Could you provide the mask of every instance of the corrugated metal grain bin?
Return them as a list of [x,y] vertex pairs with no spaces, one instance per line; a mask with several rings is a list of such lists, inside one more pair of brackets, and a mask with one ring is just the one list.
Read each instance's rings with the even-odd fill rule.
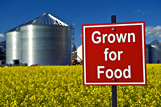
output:
[[150,58],[150,63],[161,63],[161,46],[153,45],[151,45],[150,52],[150,56],[152,56],[148,58]]
[[37,64],[42,65],[71,65],[71,40],[72,42],[71,33],[71,28],[66,24],[49,14],[43,14],[43,15],[31,21],[30,21],[25,25],[20,27],[21,36],[22,44],[22,48],[21,46],[22,52],[22,63],[26,63],[29,65]]
[[146,63],[150,63],[150,48],[151,46],[150,45],[146,45]]
[[17,60],[21,61],[21,37],[20,32],[16,29],[12,30],[11,30],[6,33],[6,63],[9,64],[13,64],[13,60]]

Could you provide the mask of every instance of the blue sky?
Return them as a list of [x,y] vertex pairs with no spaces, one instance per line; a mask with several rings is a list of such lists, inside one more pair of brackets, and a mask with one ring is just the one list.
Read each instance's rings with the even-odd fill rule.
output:
[[0,41],[4,40],[5,38],[5,32],[25,22],[33,19],[43,14],[44,13],[49,13],[70,25],[70,24],[74,24],[75,26],[75,42],[76,46],[78,46],[82,44],[82,40],[81,36],[82,32],[82,24],[87,24],[106,23],[110,23],[111,14],[112,15],[116,15],[117,17],[117,22],[130,22],[145,21],[146,25],[146,43],[150,43],[153,40],[157,39],[161,42],[161,0],[79,0],[81,1],[75,0],[0,0]]

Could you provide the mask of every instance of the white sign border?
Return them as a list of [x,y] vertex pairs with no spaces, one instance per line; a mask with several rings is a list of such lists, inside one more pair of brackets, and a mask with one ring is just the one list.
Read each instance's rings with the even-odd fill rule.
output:
[[[145,36],[144,29],[144,23],[140,22],[136,22],[130,23],[131,22],[124,24],[119,23],[121,24],[117,24],[101,25],[95,25],[87,26],[83,26],[83,32],[84,30],[83,35],[83,47],[84,45],[83,50],[84,54],[83,52],[84,59],[83,63],[84,69],[83,67],[84,71],[84,85],[116,85],[114,84],[119,85],[145,85],[146,83],[145,71],[146,69],[145,54],[144,49],[145,49],[144,45],[145,41],[144,36],[145,38],[144,34]],[[136,25],[141,25],[142,27],[142,48],[143,64],[143,82],[115,82],[117,83],[112,82],[108,83],[110,82],[105,82],[99,83],[101,82],[94,82],[90,83],[88,82],[87,84],[86,77],[86,51],[84,50],[86,50],[85,46],[86,48],[85,44],[86,46],[85,42],[86,44],[85,39],[85,29],[87,28],[102,27],[107,27],[122,26],[133,26]]]

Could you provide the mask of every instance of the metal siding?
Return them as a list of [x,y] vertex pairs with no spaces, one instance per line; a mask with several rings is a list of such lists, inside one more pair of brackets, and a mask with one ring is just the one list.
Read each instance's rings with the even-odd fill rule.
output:
[[19,59],[20,62],[21,60],[21,37],[20,32],[12,31],[14,32],[10,32],[6,33],[6,63],[9,64],[13,64],[13,60],[18,59]]
[[158,63],[158,60],[160,64],[161,62],[161,46],[151,45],[150,53],[151,57],[150,56],[151,63]]
[[150,59],[149,61],[150,55],[149,56],[150,51],[150,45],[146,45],[146,63],[150,63]]
[[[20,28],[22,39],[22,63],[26,63],[29,65],[35,64],[46,65],[71,65],[71,28],[66,26],[47,25],[25,25],[27,26],[23,26]],[[29,26],[32,26],[32,38],[31,40],[31,35],[29,30]],[[29,48],[30,45],[32,44],[32,49],[31,47]],[[30,41],[31,43],[29,43]],[[31,54],[32,52],[32,56]]]

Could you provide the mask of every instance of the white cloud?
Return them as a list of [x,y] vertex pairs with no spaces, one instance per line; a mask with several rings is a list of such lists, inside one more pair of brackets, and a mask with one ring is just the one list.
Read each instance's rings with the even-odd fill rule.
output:
[[5,39],[5,36],[2,34],[0,34],[0,41]]
[[0,38],[4,38],[5,36],[2,34],[0,34]]
[[151,37],[161,37],[161,26],[150,26],[146,27],[146,36]]
[[134,13],[145,14],[145,12],[139,9],[135,11],[136,12]]
[[80,36],[82,39],[82,34]]

